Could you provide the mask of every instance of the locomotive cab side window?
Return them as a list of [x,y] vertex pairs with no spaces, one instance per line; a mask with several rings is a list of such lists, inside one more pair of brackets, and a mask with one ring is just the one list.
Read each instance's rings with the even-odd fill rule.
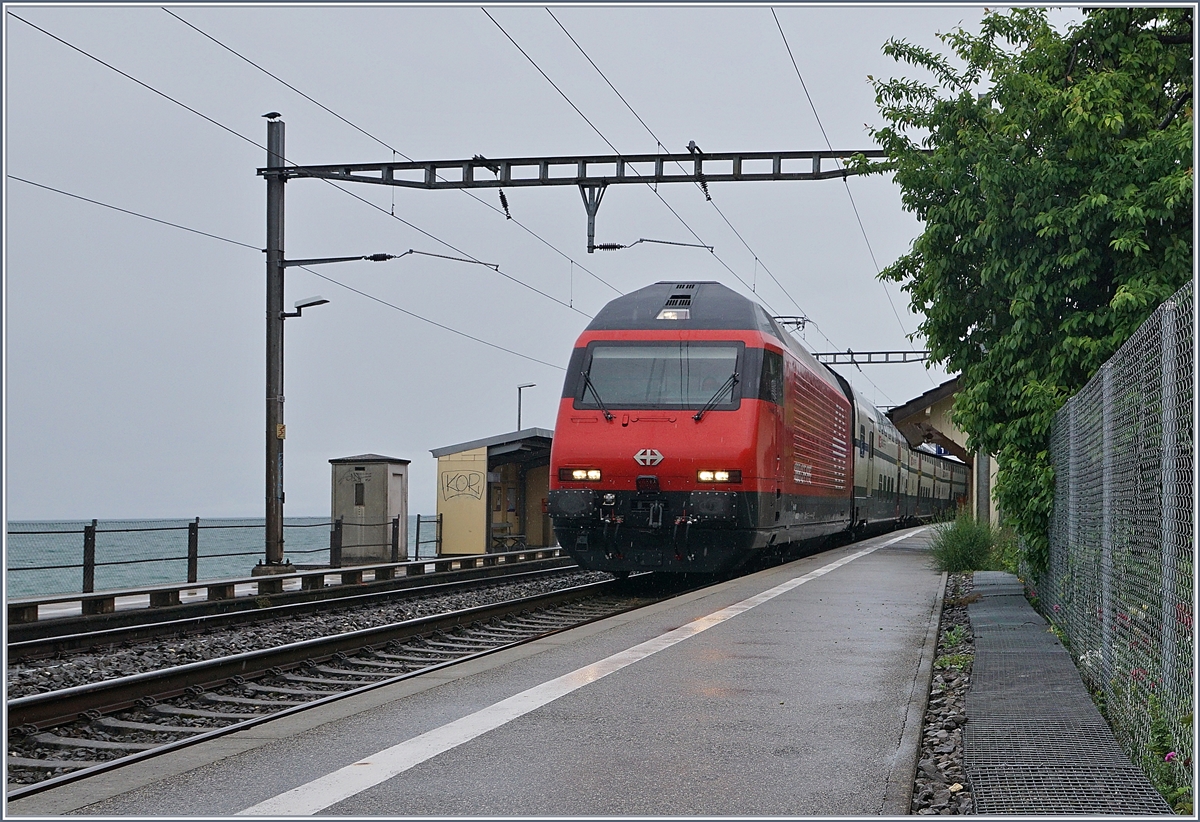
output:
[[778,404],[782,404],[784,391],[783,362],[782,354],[764,348],[762,368],[759,387],[759,399]]

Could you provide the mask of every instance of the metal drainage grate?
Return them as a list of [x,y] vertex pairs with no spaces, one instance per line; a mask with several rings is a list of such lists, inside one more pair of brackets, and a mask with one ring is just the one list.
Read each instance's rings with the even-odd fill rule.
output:
[[1038,762],[1040,766],[1062,767],[1066,766],[1087,768],[1101,766],[1123,769],[1129,767],[1128,758],[1116,743],[1107,727],[1102,724],[1083,724],[1069,728],[1053,728],[1049,734],[1043,723],[1014,727],[1010,723],[998,722],[982,723],[972,719],[964,729],[964,760],[968,770],[1005,766],[1028,766],[1031,761]]
[[1144,774],[1130,766],[1122,768],[1092,768],[1086,771],[1075,769],[1067,771],[1052,767],[1005,765],[970,769],[969,778],[977,814],[1171,814],[1171,810],[1159,794],[1151,787]]
[[1066,650],[1051,633],[1040,639],[1029,637],[1028,632],[1008,629],[986,629],[981,631],[975,631],[975,637],[977,649],[982,645],[986,651],[1000,653],[1058,653],[1066,655]]

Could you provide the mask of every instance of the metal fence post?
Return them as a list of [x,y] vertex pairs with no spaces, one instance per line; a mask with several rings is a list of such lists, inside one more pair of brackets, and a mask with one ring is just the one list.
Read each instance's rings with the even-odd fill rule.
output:
[[[1177,616],[1175,609],[1178,598],[1177,590],[1178,560],[1175,546],[1188,544],[1179,523],[1188,500],[1182,498],[1177,473],[1177,457],[1180,441],[1177,407],[1179,388],[1177,383],[1176,304],[1169,299],[1164,305],[1161,320],[1162,367],[1161,380],[1161,553],[1162,590],[1161,621],[1161,650],[1162,682],[1167,696],[1175,694]],[[1192,603],[1186,603],[1189,615]]]
[[1113,537],[1113,475],[1114,471],[1113,434],[1114,421],[1112,367],[1111,363],[1106,363],[1102,368],[1102,511],[1100,548],[1101,602],[1101,643],[1105,683],[1111,681],[1113,675],[1114,653],[1112,629]]
[[343,517],[338,517],[334,523],[330,533],[330,567],[335,568],[340,568],[342,564],[342,537]]
[[436,515],[436,521],[435,556],[441,556],[442,542],[442,535],[443,515],[440,513]]
[[422,518],[420,514],[418,514],[416,524],[415,559],[420,559],[421,547],[421,530]]
[[391,526],[391,562],[400,562],[399,542],[400,524],[400,517],[397,516],[392,519]]
[[94,591],[95,555],[95,539],[97,524],[97,520],[93,519],[90,525],[84,525],[83,572],[82,593],[90,593]]
[[194,521],[188,524],[187,580],[190,583],[195,583],[198,578],[198,527],[200,519],[197,516]]
[[1067,614],[1068,631],[1077,639],[1079,632],[1086,631],[1090,635],[1088,614],[1079,612],[1080,592],[1075,590],[1076,580],[1071,568],[1073,559],[1078,562],[1079,541],[1078,537],[1080,477],[1079,470],[1079,454],[1081,434],[1078,422],[1079,402],[1073,397],[1068,404],[1067,509],[1066,545],[1060,548],[1062,558],[1064,597],[1068,597]]

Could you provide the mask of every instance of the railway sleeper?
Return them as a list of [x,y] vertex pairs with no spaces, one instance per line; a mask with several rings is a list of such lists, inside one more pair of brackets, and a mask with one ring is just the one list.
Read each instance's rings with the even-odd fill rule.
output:
[[153,723],[122,720],[111,717],[102,717],[93,721],[94,725],[106,728],[149,731],[150,732],[168,734],[195,734],[204,732],[211,729],[184,726],[164,725]]
[[85,748],[97,750],[120,750],[133,751],[148,750],[160,747],[162,743],[119,742],[83,738],[65,737],[50,733],[39,733],[31,737],[40,744],[72,748]]
[[491,639],[499,642],[510,643],[532,638],[543,632],[535,631],[513,629],[501,632],[490,630],[488,632],[480,634],[481,639]]
[[204,718],[242,720],[255,715],[255,714],[212,711],[203,709],[183,708],[167,705],[155,705],[147,710],[166,716],[178,716]]
[[[367,683],[361,680],[327,677],[311,677],[292,674],[284,674],[280,678],[289,682],[320,684],[335,685],[360,685]],[[345,675],[359,675],[354,672],[350,671],[339,671]],[[379,674],[371,673],[362,675],[366,676],[383,676]]]
[[[347,660],[347,664],[352,664],[356,666],[362,666],[386,669],[390,671],[395,671],[397,674],[407,672],[408,666],[362,659],[354,659],[352,660]],[[322,667],[320,670],[337,670]]]
[[26,757],[8,755],[6,759],[7,765],[12,766],[49,770],[57,770],[61,769],[72,770],[77,770],[92,766],[94,762],[83,760],[34,759]]
[[[368,670],[362,671],[351,668],[336,668],[325,666],[313,666],[307,670],[342,675],[349,675],[382,679],[383,678],[389,678],[404,671],[397,670],[398,666],[388,665],[386,667],[395,672],[375,671]],[[364,664],[361,660],[348,660],[345,664],[358,666]]]
[[204,693],[199,698],[205,701],[229,704],[235,704],[251,706],[277,707],[281,708],[307,704],[303,701],[285,700],[257,699],[252,698],[228,696],[217,694]]
[[557,619],[553,618],[537,619],[522,618],[514,621],[513,624],[519,627],[527,627],[536,631],[554,630],[575,624],[572,620],[566,619]]
[[461,642],[445,641],[430,641],[429,645],[438,648],[444,648],[454,650],[468,651],[485,650],[495,647],[495,643],[484,640],[480,640],[472,642],[465,640]]
[[487,626],[476,629],[472,629],[471,637],[481,637],[519,635],[527,635],[530,631],[515,626],[511,624],[507,624],[502,626]]
[[431,649],[425,656],[393,654],[375,654],[378,656],[388,660],[426,666],[452,660],[461,655],[444,652],[440,652]]
[[254,693],[264,693],[314,697],[324,696],[338,692],[344,689],[337,689],[332,691],[326,690],[319,690],[308,688],[290,688],[275,686],[263,685],[255,683],[246,683],[240,686],[245,690]]

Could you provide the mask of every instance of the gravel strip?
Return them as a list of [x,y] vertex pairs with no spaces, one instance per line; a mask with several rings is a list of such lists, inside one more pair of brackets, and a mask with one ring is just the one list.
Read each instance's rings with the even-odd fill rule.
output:
[[7,695],[9,699],[122,677],[291,643],[312,638],[323,637],[540,594],[612,578],[609,573],[576,571],[536,580],[497,583],[456,593],[399,597],[393,602],[375,603],[345,610],[265,620],[258,624],[238,626],[170,639],[160,638],[144,642],[126,642],[117,646],[47,659],[25,661],[8,666]]
[[974,646],[966,606],[974,598],[972,573],[948,575],[929,702],[925,714],[921,748],[911,810],[918,815],[952,815],[973,813],[973,803],[964,770],[962,728],[966,723],[965,702],[974,654]]

